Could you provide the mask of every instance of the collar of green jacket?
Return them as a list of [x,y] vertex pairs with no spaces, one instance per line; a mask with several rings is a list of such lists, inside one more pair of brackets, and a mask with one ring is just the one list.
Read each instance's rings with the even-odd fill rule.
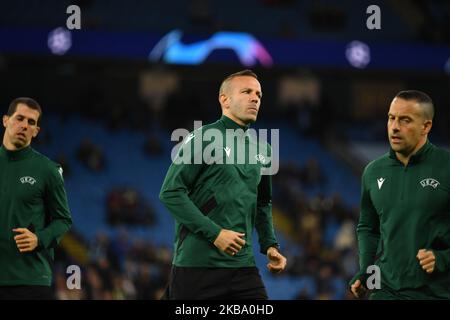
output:
[[32,148],[29,146],[26,147],[18,150],[10,150],[6,149],[4,145],[1,145],[0,150],[0,156],[14,161],[23,159],[29,156],[32,152]]
[[245,131],[250,128],[250,124],[245,126],[242,126],[237,123],[231,119],[224,115],[222,115],[220,119],[220,121],[224,124],[225,128],[230,129],[242,129]]
[[[408,163],[409,164],[413,164],[418,163],[425,159],[427,154],[428,154],[431,149],[432,149],[433,145],[428,139],[425,144],[414,154],[411,157]],[[397,158],[395,151],[391,148],[389,157],[397,161],[399,161]]]

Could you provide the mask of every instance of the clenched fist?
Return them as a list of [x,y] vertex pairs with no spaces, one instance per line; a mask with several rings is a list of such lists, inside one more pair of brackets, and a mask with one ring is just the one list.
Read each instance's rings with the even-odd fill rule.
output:
[[267,256],[269,260],[269,262],[267,265],[267,267],[271,273],[278,273],[282,272],[285,268],[287,263],[287,259],[275,248],[274,247],[270,247],[267,251]]
[[30,252],[34,250],[38,245],[38,240],[37,236],[26,228],[16,228],[12,230],[14,231],[12,232],[20,233],[14,237],[14,239],[18,248],[21,253]]
[[416,257],[418,259],[422,269],[428,273],[432,273],[434,271],[435,265],[435,256],[432,250],[420,249]]

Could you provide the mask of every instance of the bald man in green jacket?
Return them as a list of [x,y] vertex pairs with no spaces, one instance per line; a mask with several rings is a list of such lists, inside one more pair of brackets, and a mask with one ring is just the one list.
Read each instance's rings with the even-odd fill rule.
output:
[[364,171],[362,179],[361,213],[357,228],[360,271],[350,282],[351,290],[356,297],[363,296],[368,286],[370,273],[366,273],[369,266],[373,265],[378,266],[381,274],[381,282],[371,290],[370,299],[450,299],[450,153],[431,144],[428,139],[434,113],[434,107],[431,99],[423,92],[412,90],[399,92],[391,103],[388,115],[388,135],[391,148],[390,152],[368,164]]

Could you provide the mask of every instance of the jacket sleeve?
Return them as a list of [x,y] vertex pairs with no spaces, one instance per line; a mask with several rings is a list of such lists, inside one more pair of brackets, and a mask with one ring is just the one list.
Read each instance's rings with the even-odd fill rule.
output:
[[367,168],[362,177],[360,212],[359,222],[357,226],[357,233],[359,256],[359,262],[360,270],[358,274],[351,280],[351,284],[358,279],[362,280],[363,284],[368,275],[366,273],[367,267],[374,264],[380,238],[380,224],[378,215],[373,205],[370,195],[369,188],[366,181],[367,175]]
[[[272,177],[269,173],[261,176],[261,180],[258,186],[257,207],[257,211],[255,219],[255,227],[258,234],[259,241],[260,247],[260,251],[262,254],[266,254],[269,247],[274,246],[278,246],[277,240],[275,234],[273,225],[272,212]],[[269,144],[265,146],[270,159],[271,153],[271,149]],[[268,164],[267,164],[262,165],[267,168]]]
[[435,253],[436,263],[435,267],[438,272],[450,272],[450,234],[449,230],[450,222],[450,215],[446,220],[441,223],[442,228],[439,237],[444,245],[443,248],[437,250],[433,249],[434,255]]
[[440,272],[449,272],[450,270],[450,249],[445,249],[447,250],[433,250],[435,255],[436,261],[436,270]]
[[260,247],[260,253],[266,254],[269,247],[274,246],[278,246],[277,240],[275,234],[273,225],[272,212],[272,183],[270,175],[263,175],[259,184],[258,187],[257,212],[255,220],[255,226],[258,234]]
[[197,178],[205,165],[202,160],[199,164],[195,155],[199,155],[203,148],[197,152],[194,152],[195,140],[201,137],[195,137],[190,143],[184,142],[177,155],[169,168],[160,191],[159,198],[173,216],[175,220],[188,228],[191,232],[201,235],[211,242],[214,242],[222,228],[202,213],[189,197],[189,194],[195,185]]
[[68,204],[67,197],[64,185],[62,168],[57,165],[53,165],[50,169],[44,197],[46,214],[49,220],[49,222],[44,229],[36,230],[36,234],[38,238],[39,246],[46,249],[55,247],[60,241],[62,237],[70,228],[72,224],[72,220]]

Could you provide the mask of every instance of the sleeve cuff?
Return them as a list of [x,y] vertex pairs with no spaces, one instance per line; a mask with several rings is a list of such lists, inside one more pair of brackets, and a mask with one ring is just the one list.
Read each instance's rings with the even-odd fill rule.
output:
[[433,250],[435,255],[435,260],[436,258],[435,265],[436,271],[440,272],[444,272],[448,269],[448,265],[446,263],[444,255],[438,250]]
[[280,244],[278,243],[273,243],[269,245],[262,248],[261,251],[262,254],[266,255],[269,248],[272,247],[276,248],[280,253]]
[[351,286],[356,280],[360,280],[363,286],[364,286],[365,288],[368,277],[368,274],[363,270],[361,270],[348,282],[349,286]]

